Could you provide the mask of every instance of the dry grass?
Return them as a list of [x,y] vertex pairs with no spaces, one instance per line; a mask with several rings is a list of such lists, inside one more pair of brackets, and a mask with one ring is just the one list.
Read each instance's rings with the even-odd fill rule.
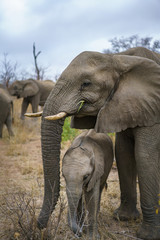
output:
[[[8,133],[6,129],[4,129],[4,138],[0,142],[0,183],[0,239],[5,240],[38,240],[53,239],[60,240],[64,239],[68,240],[77,239],[75,235],[70,230],[67,223],[67,200],[65,190],[65,183],[63,178],[61,176],[61,196],[54,212],[51,217],[47,228],[43,231],[37,230],[36,221],[42,204],[43,194],[43,172],[41,154],[40,131],[40,120],[27,119],[23,123],[19,118],[20,115],[21,101],[16,99],[14,106],[14,123],[13,128],[15,136],[11,138],[8,137]],[[113,212],[118,207],[120,195],[118,177],[116,166],[115,163],[108,179],[108,190],[102,193],[101,207],[98,220],[99,224],[99,230],[101,235],[101,239],[126,240],[136,239],[136,231],[140,221],[122,222],[113,220]],[[62,156],[70,144],[70,141],[62,143]],[[87,240],[85,233],[81,238],[83,240]]]
[[[14,135],[16,136],[9,138],[8,133],[6,127],[4,127],[3,135],[3,139],[4,139],[9,142],[14,144],[14,143],[18,144],[19,143],[24,143],[34,135],[38,129],[37,127],[40,127],[40,119],[33,119],[25,118],[25,121],[22,121],[20,118],[21,109],[22,99],[19,99],[13,98],[14,100],[14,116],[13,114],[14,120],[13,127]],[[30,104],[27,110],[28,112],[32,112]],[[35,127],[36,125],[36,129]]]

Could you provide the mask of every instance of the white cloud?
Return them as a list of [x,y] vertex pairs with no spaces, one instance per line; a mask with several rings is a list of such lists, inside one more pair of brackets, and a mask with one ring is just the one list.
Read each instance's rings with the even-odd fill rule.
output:
[[110,44],[107,40],[106,38],[98,38],[100,39],[96,39],[89,43],[88,46],[87,46],[89,50],[94,51],[102,52],[104,49],[110,48],[111,45]]
[[0,6],[1,10],[1,17],[0,28],[9,35],[13,35],[14,36],[23,34],[31,29],[37,28],[41,23],[43,20],[43,16],[41,16],[35,13],[32,13],[32,9],[36,3],[38,5],[43,4],[44,0],[35,1],[31,0],[1,0]]

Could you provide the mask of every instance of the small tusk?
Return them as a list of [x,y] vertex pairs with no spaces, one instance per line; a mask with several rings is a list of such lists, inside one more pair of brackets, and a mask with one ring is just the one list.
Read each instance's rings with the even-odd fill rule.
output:
[[45,119],[53,121],[52,120],[54,121],[55,120],[61,119],[66,116],[67,116],[67,113],[63,112],[61,112],[55,115],[50,116],[46,116]]
[[43,112],[42,110],[41,112],[33,113],[25,113],[24,115],[28,117],[41,117]]

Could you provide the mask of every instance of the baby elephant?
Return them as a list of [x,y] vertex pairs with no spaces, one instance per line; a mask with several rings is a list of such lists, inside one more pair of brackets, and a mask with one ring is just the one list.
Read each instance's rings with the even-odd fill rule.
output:
[[99,238],[97,226],[97,215],[100,207],[100,203],[101,193],[103,189],[106,184],[106,180],[108,176],[112,166],[113,160],[113,147],[111,139],[105,134],[101,133],[97,133],[92,129],[79,135],[73,142],[71,146],[64,155],[62,165],[62,172],[66,182],[66,190],[68,201],[68,222],[71,229],[75,234],[80,235],[81,231],[84,221],[84,212],[85,214],[84,206],[87,211],[85,215],[88,221],[88,226],[87,230],[89,239],[95,239]]

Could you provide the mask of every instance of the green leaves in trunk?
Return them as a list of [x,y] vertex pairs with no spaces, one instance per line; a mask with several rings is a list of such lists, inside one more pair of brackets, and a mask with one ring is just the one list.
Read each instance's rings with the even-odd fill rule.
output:
[[81,104],[80,105],[78,109],[77,113],[80,111],[83,106],[85,102],[86,101],[82,100],[77,104]]

